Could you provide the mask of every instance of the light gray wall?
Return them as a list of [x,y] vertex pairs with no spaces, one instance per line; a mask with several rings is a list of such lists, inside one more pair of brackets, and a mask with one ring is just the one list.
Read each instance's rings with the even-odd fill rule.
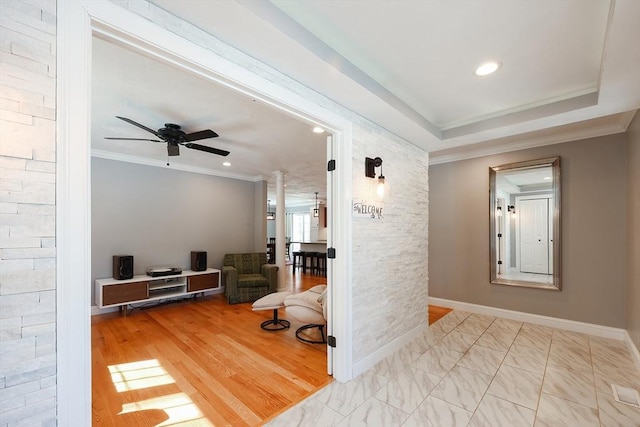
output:
[[628,130],[628,149],[627,153],[628,161],[628,258],[627,297],[627,312],[626,327],[630,336],[636,347],[640,350],[640,114],[637,113]]
[[[608,136],[437,165],[430,166],[429,287],[430,296],[615,327],[624,328],[626,324],[627,248],[627,134]],[[561,155],[562,215],[562,292],[489,284],[489,207],[488,170],[490,166]]]
[[207,251],[207,267],[220,268],[224,254],[230,252],[252,252],[254,245],[254,219],[255,203],[253,182],[230,179],[110,160],[92,158],[92,292],[94,292],[93,279],[112,277],[112,255],[125,254],[134,255],[134,274],[143,274],[149,266],[168,265],[190,269],[190,251],[195,250]]

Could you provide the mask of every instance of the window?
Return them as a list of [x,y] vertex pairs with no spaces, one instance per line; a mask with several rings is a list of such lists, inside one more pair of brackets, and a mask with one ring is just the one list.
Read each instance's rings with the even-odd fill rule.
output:
[[297,242],[304,242],[310,240],[310,212],[299,212],[297,213],[291,213],[291,233],[292,241]]

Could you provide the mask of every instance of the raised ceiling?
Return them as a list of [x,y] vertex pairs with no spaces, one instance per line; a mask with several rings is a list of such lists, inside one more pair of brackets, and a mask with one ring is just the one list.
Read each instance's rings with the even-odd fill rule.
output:
[[[390,1],[202,1],[152,0],[159,8],[192,24],[308,86],[431,153],[435,162],[625,131],[640,102],[640,2],[633,0],[500,1],[496,0]],[[242,155],[248,169],[233,160],[235,174],[254,176],[257,163],[269,170],[290,169],[292,164],[272,164],[267,151],[239,151],[243,146],[267,148],[280,154],[277,144],[289,147],[293,140],[286,137],[268,139],[279,131],[262,125],[243,135],[232,132],[259,122],[259,118],[227,117],[214,112],[218,105],[234,101],[204,96],[204,89],[195,89],[197,104],[190,99],[188,87],[180,82],[183,104],[151,90],[145,98],[123,92],[121,103],[143,111],[144,101],[154,102],[156,115],[138,120],[150,127],[159,127],[167,117],[181,125],[212,128],[222,136],[210,144]],[[140,71],[128,66],[128,74],[143,73],[142,82],[175,85],[182,78],[164,79],[162,66]],[[476,66],[487,59],[500,60],[502,67],[491,76],[477,77],[473,72]],[[324,175],[324,143],[317,154],[300,152],[299,162],[309,160]],[[107,133],[136,131],[114,120],[93,139]],[[288,126],[289,121],[270,120],[272,125]],[[127,115],[126,110],[102,115],[105,119],[116,114]],[[231,121],[227,130],[221,120]],[[313,162],[314,157],[323,157],[322,162]],[[311,178],[304,185],[314,185]],[[264,160],[251,159],[252,154]],[[205,153],[198,153],[198,162]],[[293,186],[293,174],[288,181]]]

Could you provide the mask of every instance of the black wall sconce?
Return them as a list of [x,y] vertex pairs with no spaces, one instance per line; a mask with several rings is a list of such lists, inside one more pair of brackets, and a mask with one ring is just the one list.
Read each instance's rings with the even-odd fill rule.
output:
[[375,178],[375,168],[380,166],[380,174],[378,177],[377,193],[380,198],[384,197],[385,178],[382,172],[382,159],[379,157],[373,158],[365,157],[365,176],[369,178]]
[[508,212],[512,214],[515,214],[516,213],[515,208],[515,206],[511,205],[509,205],[508,208]]

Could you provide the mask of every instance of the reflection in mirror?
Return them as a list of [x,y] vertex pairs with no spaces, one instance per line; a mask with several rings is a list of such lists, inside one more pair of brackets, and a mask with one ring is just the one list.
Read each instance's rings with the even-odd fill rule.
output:
[[544,159],[508,164],[490,168],[489,172],[490,190],[490,223],[491,283],[547,289],[560,290],[560,157]]

